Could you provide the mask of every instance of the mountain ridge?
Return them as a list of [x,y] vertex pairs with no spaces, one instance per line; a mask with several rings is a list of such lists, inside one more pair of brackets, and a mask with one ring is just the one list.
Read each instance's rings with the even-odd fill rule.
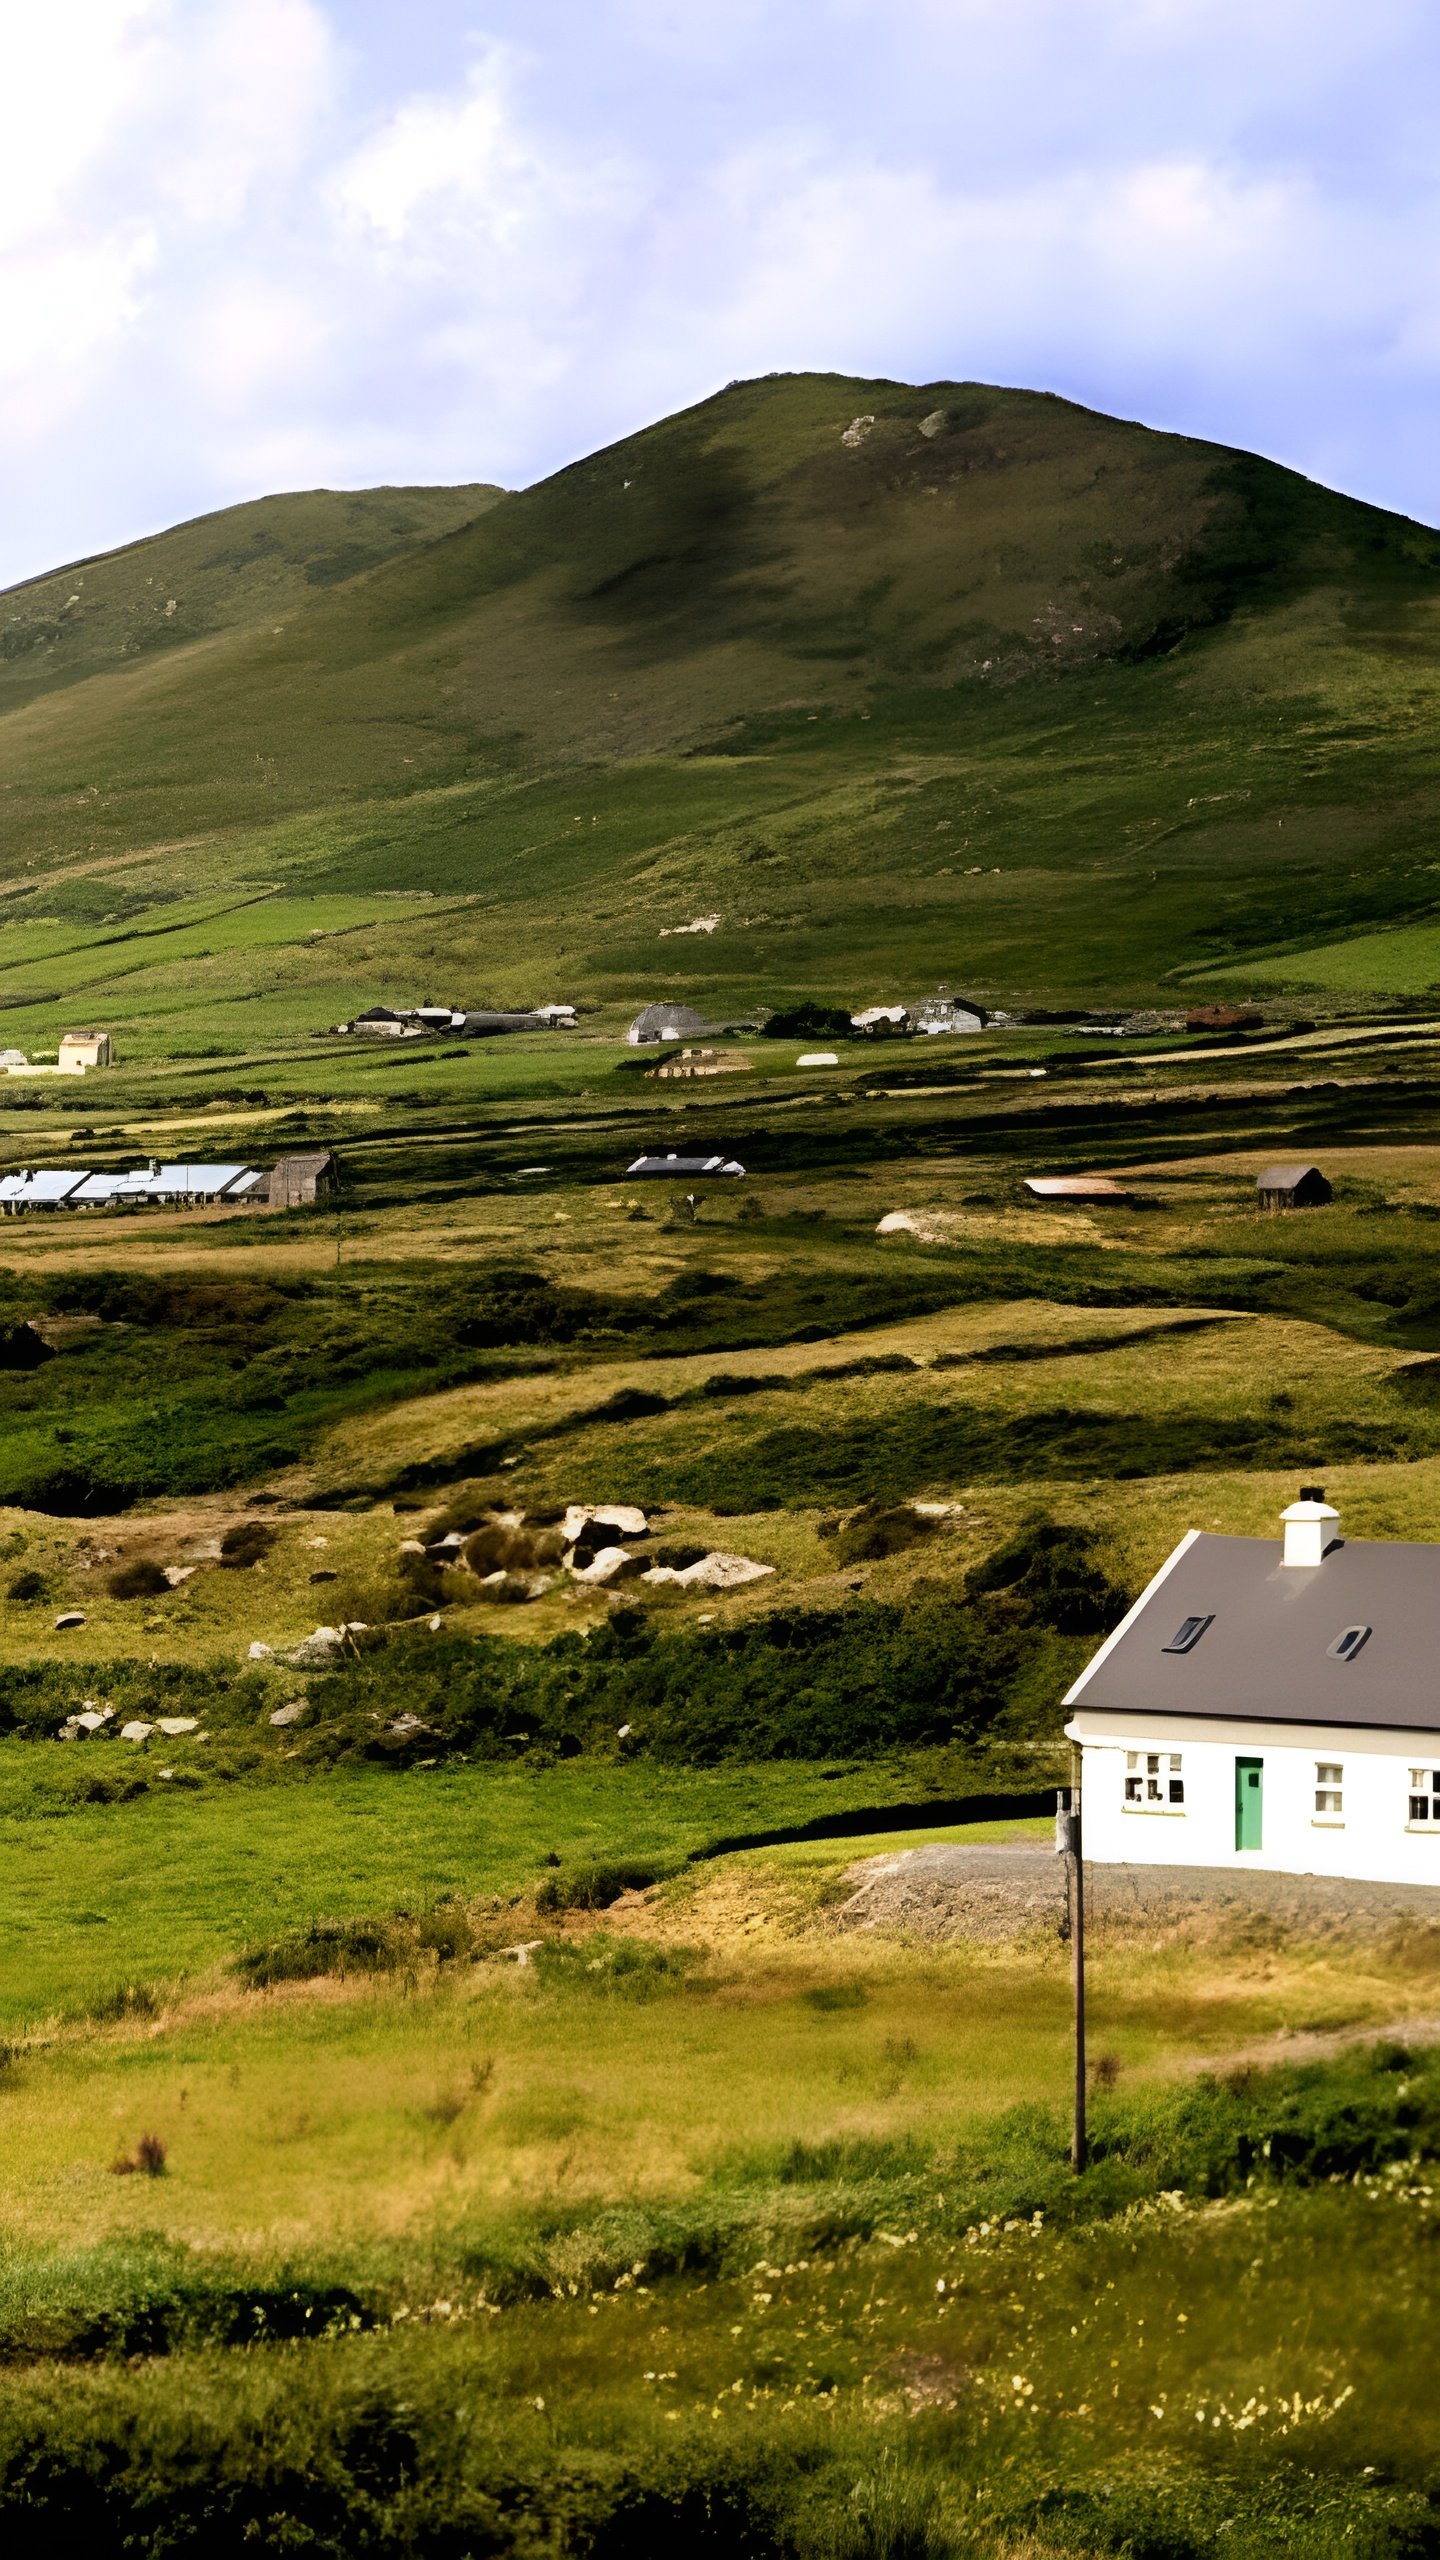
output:
[[[8,915],[88,916],[260,879],[298,899],[422,891],[469,901],[454,954],[502,998],[563,952],[573,990],[606,1002],[691,987],[715,1003],[832,994],[933,970],[995,998],[1151,996],[1177,972],[1423,916],[1435,902],[1428,851],[1440,799],[1428,751],[1440,706],[1440,536],[1257,457],[1120,421],[1051,395],[973,385],[788,374],[736,385],[515,493],[434,492],[450,515],[422,538],[365,518],[361,533],[395,547],[355,565],[333,511],[292,547],[287,609],[189,635],[37,691],[0,712],[1,870]],[[659,938],[707,908],[723,920],[702,951]]]

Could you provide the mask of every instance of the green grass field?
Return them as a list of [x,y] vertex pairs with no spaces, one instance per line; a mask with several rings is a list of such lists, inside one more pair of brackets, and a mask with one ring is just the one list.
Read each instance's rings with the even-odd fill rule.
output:
[[[794,377],[730,391],[530,491],[318,493],[241,508],[15,592],[0,669],[0,1005],[6,1040],[42,1060],[73,1023],[113,1028],[114,1070],[0,1085],[0,1167],[336,1153],[340,1198],[311,1213],[29,1217],[0,1227],[0,2502],[13,2549],[478,2560],[1132,2560],[1422,2560],[1440,2545],[1439,2453],[1423,2358],[1440,2111],[1432,1925],[1307,1934],[1258,1913],[1163,1925],[1099,1907],[1091,1954],[1094,2162],[1067,2166],[1069,1972],[1039,1807],[1066,1770],[1059,1701],[1078,1666],[1187,1528],[1267,1536],[1300,1481],[1324,1481],[1351,1537],[1440,1538],[1440,1028],[1432,1008],[1436,537],[1254,462],[1022,394]],[[835,1069],[800,1071],[799,1042],[736,1034],[746,1071],[691,1085],[650,1079],[624,1025],[662,992],[710,1011],[913,997],[939,984],[1032,1017],[967,1039],[840,1045]],[[1033,1910],[1010,1937],[938,1941],[843,1925],[852,1867],[909,1840],[1035,1847]],[[566,1506],[630,1501],[649,1515],[638,1563],[738,1554],[768,1570],[740,1587],[574,1580],[553,1552]],[[389,1049],[327,1035],[368,1002],[581,1003],[575,1033]],[[1259,1028],[1105,1038],[1088,1009],[1256,995]],[[1313,1215],[1261,1216],[1256,1171],[1294,1157],[1325,1167],[1336,1197]],[[738,1155],[743,1181],[630,1178],[657,1142]],[[1129,1196],[1108,1209],[1035,1202],[1027,1175],[1108,1171]],[[348,1631],[326,1660],[285,1659],[322,1624]],[[93,1739],[58,1738],[88,1701],[114,1710]]]

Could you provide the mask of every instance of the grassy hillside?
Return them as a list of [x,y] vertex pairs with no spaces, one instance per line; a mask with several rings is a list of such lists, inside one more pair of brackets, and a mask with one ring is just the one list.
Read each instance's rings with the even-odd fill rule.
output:
[[388,488],[356,492],[319,490],[268,497],[213,513],[106,554],[78,561],[0,594],[0,705],[6,708],[41,692],[175,648],[204,634],[245,629],[300,610],[318,594],[452,530],[482,512],[503,493],[486,483],[452,488]]
[[[481,490],[333,500],[359,527],[310,520],[318,499],[276,501],[214,521],[213,556],[239,557],[298,509],[288,564],[161,574],[141,554],[200,542],[193,527],[86,571],[80,614],[118,651],[130,617],[180,593],[165,646],[15,704],[0,720],[4,913],[94,921],[230,885],[333,898],[405,891],[469,902],[431,943],[459,994],[504,999],[538,992],[537,973],[619,1010],[668,988],[728,1006],[807,992],[858,999],[961,983],[995,1002],[1150,997],[1192,968],[1240,985],[1250,954],[1305,984],[1304,946],[1326,940],[1325,985],[1412,984],[1386,966],[1384,928],[1428,914],[1437,888],[1432,858],[1440,539],[1421,528],[1321,490],[1274,465],[1022,392],[797,376],[744,384],[478,513]],[[317,1023],[427,965],[427,937],[405,916],[344,951],[307,950],[299,910],[286,982]],[[328,586],[439,502],[469,518]],[[1358,927],[1373,937],[1353,983],[1332,953]],[[660,939],[701,912],[721,916],[710,937]],[[288,600],[253,610],[283,573]],[[221,629],[220,591],[246,606]]]

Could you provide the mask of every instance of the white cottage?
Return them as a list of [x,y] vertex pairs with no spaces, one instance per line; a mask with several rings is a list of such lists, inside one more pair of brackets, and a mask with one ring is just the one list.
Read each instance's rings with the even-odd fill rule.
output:
[[1344,1541],[1322,1489],[1310,1486],[1283,1515],[1283,1542],[1190,1532],[1071,1688],[1067,1731],[1081,1758],[1085,1855],[1094,1862],[1225,1867],[1440,1885],[1440,1544]]

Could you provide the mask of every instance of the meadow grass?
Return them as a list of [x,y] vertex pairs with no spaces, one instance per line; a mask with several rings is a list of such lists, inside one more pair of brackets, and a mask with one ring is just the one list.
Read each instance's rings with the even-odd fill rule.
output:
[[[452,1765],[426,1770],[346,1769],[273,1785],[170,1784],[119,1804],[87,1803],[84,1795],[101,1758],[81,1764],[74,1746],[0,1742],[0,1819],[8,1845],[0,1888],[0,2016],[10,2027],[58,2012],[77,2013],[125,1983],[165,1984],[312,1918],[428,1905],[442,1895],[519,1897],[534,1889],[552,1852],[573,1867],[602,1856],[677,1862],[719,1837],[800,1825],[819,1815],[907,1799],[905,1767],[768,1764],[695,1770],[585,1761],[551,1768]],[[163,1755],[193,1783],[206,1768],[203,1750],[182,1738]]]

